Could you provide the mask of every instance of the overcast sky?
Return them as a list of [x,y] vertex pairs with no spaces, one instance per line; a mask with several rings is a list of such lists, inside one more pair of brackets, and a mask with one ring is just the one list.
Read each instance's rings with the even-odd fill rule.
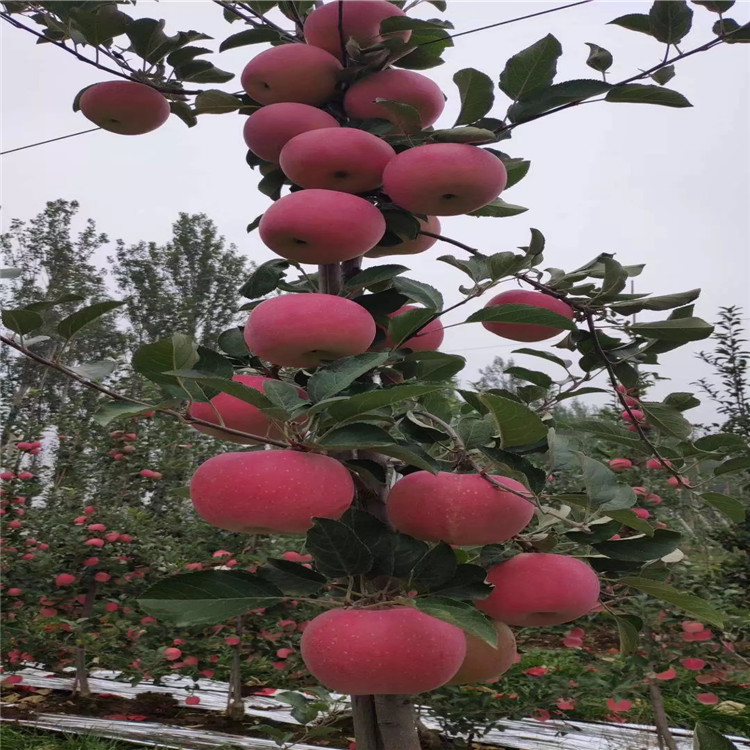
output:
[[[530,227],[540,228],[547,238],[544,267],[575,268],[602,252],[613,252],[621,263],[648,263],[635,291],[661,294],[703,287],[696,314],[713,321],[721,305],[750,305],[750,45],[721,46],[681,61],[669,86],[685,94],[694,106],[689,110],[646,105],[593,103],[520,126],[499,148],[533,162],[528,177],[502,195],[507,201],[529,207],[526,213],[507,219],[450,217],[443,220],[443,233],[491,253],[527,244]],[[12,217],[30,218],[55,198],[80,201],[82,217],[92,217],[111,239],[166,241],[178,211],[204,212],[215,221],[221,233],[257,263],[275,257],[245,226],[270,204],[255,188],[259,174],[246,167],[241,115],[204,116],[192,130],[174,116],[160,129],[144,136],[126,137],[100,131],[2,157],[2,221],[5,229]],[[551,32],[564,46],[556,81],[599,75],[585,65],[589,41],[608,48],[615,57],[609,80],[620,81],[660,61],[665,47],[649,37],[606,23],[625,13],[648,12],[651,3],[598,1],[594,3],[458,38],[441,67],[425,72],[441,85],[450,99],[436,127],[453,125],[459,102],[451,77],[460,68],[475,67],[496,80],[507,58]],[[2,150],[89,128],[90,122],[70,108],[75,95],[84,86],[112,77],[49,45],[37,46],[33,37],[2,22]],[[129,14],[167,19],[167,33],[194,28],[213,35],[213,46],[242,27],[226,23],[213,2],[140,2]],[[506,357],[520,345],[496,337],[477,324],[448,329],[443,349],[467,356],[466,380],[470,380],[497,355]],[[449,0],[446,16],[462,31],[550,8],[561,3]],[[448,304],[459,299],[457,288],[467,277],[434,258],[453,251],[439,242],[430,252],[404,260],[414,277],[441,288]],[[660,397],[673,390],[693,390],[689,383],[708,373],[694,355],[707,341],[662,356],[663,374],[673,379],[651,393]],[[254,45],[211,57],[217,66],[237,73],[237,79],[218,88],[236,92],[243,64],[265,47]],[[684,52],[709,40],[715,15],[694,5],[693,29],[680,46]],[[750,20],[750,2],[738,2],[731,14],[742,24]],[[445,322],[457,322],[485,303],[486,299],[456,310]],[[703,406],[690,413],[693,419],[711,421],[712,408]],[[499,90],[493,115],[502,116],[509,102]],[[422,17],[441,16],[431,5],[421,5],[413,14]]]

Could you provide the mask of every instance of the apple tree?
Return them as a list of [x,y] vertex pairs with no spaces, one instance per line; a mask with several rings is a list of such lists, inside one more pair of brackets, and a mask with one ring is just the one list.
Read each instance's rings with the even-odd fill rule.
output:
[[[500,196],[528,174],[529,162],[496,146],[525,124],[586,102],[690,107],[684,95],[666,86],[681,59],[724,45],[750,41],[749,27],[725,15],[734,2],[657,0],[647,12],[620,16],[612,23],[649,36],[664,52],[660,62],[615,83],[607,77],[614,55],[590,43],[589,77],[556,81],[561,45],[551,33],[513,55],[493,75],[468,67],[454,74],[461,109],[452,128],[434,128],[444,108],[444,94],[426,73],[453,44],[450,21],[409,16],[417,2],[334,0],[330,2],[217,2],[226,21],[246,26],[221,42],[218,52],[253,44],[271,45],[248,58],[238,94],[202,85],[227,83],[235,76],[207,59],[206,34],[192,30],[167,33],[164,20],[130,17],[126,5],[110,2],[4,2],[3,20],[114,76],[79,92],[73,107],[104,130],[123,135],[147,134],[174,113],[192,127],[206,114],[242,114],[248,164],[262,174],[258,187],[273,203],[247,227],[278,257],[259,266],[241,286],[248,322],[218,335],[215,349],[169,329],[133,353],[132,371],[160,387],[157,399],[134,399],[29,348],[26,340],[42,323],[32,307],[4,310],[4,344],[39,365],[60,372],[104,396],[96,418],[103,425],[151,411],[236,444],[197,467],[189,486],[194,509],[208,524],[240,534],[304,535],[313,566],[275,558],[256,572],[200,571],[164,579],[139,599],[145,612],[181,625],[216,623],[289,596],[321,607],[302,635],[302,656],[313,678],[332,690],[350,695],[359,750],[416,750],[419,746],[413,696],[449,683],[496,679],[514,660],[513,628],[561,624],[598,610],[619,629],[626,650],[638,639],[638,622],[629,609],[630,597],[646,593],[719,627],[723,616],[703,600],[670,586],[666,558],[681,543],[681,533],[653,525],[633,511],[637,495],[606,465],[578,449],[576,431],[622,446],[639,462],[656,461],[678,490],[736,517],[740,501],[711,488],[712,477],[748,468],[748,446],[722,433],[696,439],[683,411],[695,403],[692,394],[675,392],[659,403],[639,398],[639,366],[658,366],[660,355],[710,335],[713,327],[693,313],[698,290],[655,296],[624,291],[643,266],[625,265],[603,252],[578,269],[543,268],[546,237],[535,227],[521,252],[475,247],[441,233],[440,216],[470,215],[489,221],[525,211]],[[481,297],[486,305],[461,321],[523,345],[516,352],[561,367],[559,379],[527,366],[512,373],[526,384],[514,391],[456,387],[465,358],[441,350],[444,316]],[[423,252],[440,242],[455,252],[436,259],[461,277],[461,301],[445,307],[441,291],[409,275],[409,268],[389,258]],[[599,391],[615,393],[623,408],[620,426],[586,419],[573,430],[558,430],[552,411],[561,400]],[[58,325],[57,335],[67,341],[111,308],[101,302],[77,310]],[[684,52],[679,46],[695,21],[713,27],[710,42]],[[552,339],[578,359],[575,366],[533,344]],[[664,312],[662,319],[633,323],[629,316],[641,311]],[[714,460],[711,477],[698,479],[696,466]],[[569,477],[568,490],[558,491],[559,477]]]

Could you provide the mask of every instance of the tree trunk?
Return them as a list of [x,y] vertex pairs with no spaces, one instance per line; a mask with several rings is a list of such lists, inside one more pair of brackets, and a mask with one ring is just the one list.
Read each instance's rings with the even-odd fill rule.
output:
[[[228,699],[226,713],[229,718],[236,721],[241,721],[245,716],[245,707],[242,695],[241,660],[241,655],[242,643],[233,646],[233,651],[228,690]],[[242,637],[243,625],[242,618],[238,616],[236,626],[236,633],[240,638]]]
[[420,745],[415,707],[410,696],[394,695],[375,695],[374,699],[378,730],[382,743],[383,750],[420,750]]
[[374,697],[369,695],[351,696],[352,712],[357,750],[384,750],[379,740],[377,717],[375,707]]
[[670,729],[663,702],[662,692],[658,686],[652,679],[649,684],[649,688],[658,740],[660,747],[664,747],[670,750],[678,750],[676,743]]
[[81,615],[82,621],[79,626],[79,631],[77,634],[77,643],[74,656],[74,660],[75,674],[72,692],[74,696],[77,694],[84,698],[90,697],[91,693],[88,678],[85,641],[82,639],[85,634],[87,622],[93,611],[97,588],[97,582],[92,578],[84,600]]

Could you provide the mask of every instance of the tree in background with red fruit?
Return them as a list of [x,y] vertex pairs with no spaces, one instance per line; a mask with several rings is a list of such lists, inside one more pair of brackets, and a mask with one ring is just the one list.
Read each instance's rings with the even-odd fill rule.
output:
[[[445,216],[503,217],[524,211],[499,197],[527,174],[529,163],[491,147],[524,124],[591,100],[689,107],[686,97],[664,86],[680,59],[724,44],[749,41],[747,28],[723,15],[732,2],[700,2],[718,16],[710,43],[682,52],[678,47],[694,21],[687,2],[657,0],[648,13],[623,16],[613,23],[647,34],[667,48],[661,62],[612,84],[606,77],[614,56],[594,44],[586,64],[602,76],[554,83],[562,46],[551,34],[509,58],[499,75],[500,101],[491,76],[469,67],[454,74],[461,107],[453,128],[433,128],[444,106],[438,88],[421,72],[441,63],[441,52],[452,43],[450,21],[417,19],[387,0],[335,0],[315,8],[309,2],[219,3],[228,21],[243,20],[248,28],[225,39],[219,51],[258,42],[272,45],[250,59],[241,74],[242,95],[191,86],[227,82],[234,76],[205,59],[204,34],[192,31],[167,35],[162,21],[132,18],[113,3],[4,3],[3,19],[124,80],[95,84],[81,92],[73,105],[103,129],[122,134],[147,133],[163,121],[167,106],[191,126],[202,114],[238,111],[246,116],[247,162],[263,174],[258,188],[275,203],[249,226],[279,258],[260,265],[241,287],[250,313],[246,324],[218,336],[219,351],[173,330],[135,350],[131,369],[156,386],[134,397],[102,384],[95,372],[79,373],[60,356],[40,355],[25,340],[44,323],[34,307],[5,310],[3,343],[27,358],[106,396],[96,417],[101,424],[150,412],[202,429],[239,445],[196,466],[189,490],[197,513],[214,526],[240,533],[303,534],[313,567],[277,558],[255,571],[198,571],[167,578],[139,599],[147,613],[183,624],[219,622],[286,598],[304,596],[322,609],[302,635],[301,654],[312,676],[328,688],[351,694],[358,750],[417,750],[419,742],[412,695],[475,676],[473,665],[487,649],[497,677],[512,661],[514,643],[506,627],[560,624],[599,610],[634,638],[628,607],[633,592],[649,593],[719,626],[722,614],[668,584],[665,560],[682,542],[679,532],[653,526],[633,511],[637,494],[607,466],[579,450],[577,430],[628,446],[630,455],[659,462],[677,488],[713,505],[735,506],[736,499],[708,491],[690,475],[694,464],[710,455],[723,473],[744,468],[748,448],[718,437],[701,447],[682,411],[692,403],[690,394],[673,394],[661,403],[637,399],[638,365],[657,365],[659,354],[710,335],[713,327],[693,314],[697,290],[657,297],[623,291],[638,270],[604,252],[579,269],[540,271],[546,239],[537,228],[520,252],[479,249],[434,231]],[[491,334],[518,342],[550,341],[578,356],[577,370],[558,379],[526,368],[519,391],[456,389],[453,379],[466,363],[461,356],[440,352],[434,324],[509,281],[522,290],[500,293],[456,325],[481,323]],[[361,266],[365,256],[425,251],[430,243],[433,239],[462,252],[437,259],[469,277],[459,302],[445,308],[441,292],[394,264]],[[592,391],[586,383],[598,377],[619,399],[627,429],[595,421],[562,429],[552,413],[559,400]],[[73,313],[55,332],[64,340],[118,304],[101,302]],[[633,324],[628,317],[643,310],[673,310],[667,319]],[[403,484],[429,486],[416,510]],[[609,522],[639,532],[610,541]],[[562,359],[541,349],[519,350],[559,365]],[[575,486],[560,494],[554,480],[568,474]]]

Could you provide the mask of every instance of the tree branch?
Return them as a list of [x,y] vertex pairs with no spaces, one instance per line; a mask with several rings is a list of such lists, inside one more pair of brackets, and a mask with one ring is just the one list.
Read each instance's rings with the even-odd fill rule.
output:
[[177,419],[186,424],[205,426],[228,435],[236,436],[262,443],[284,448],[291,447],[288,443],[267,437],[244,432],[230,428],[205,420],[189,416],[172,409],[161,408],[117,392],[105,386],[87,379],[61,364],[47,359],[33,352],[12,339],[0,334],[0,341],[10,347],[39,364],[57,371],[69,378],[88,388],[103,394],[113,400],[123,401],[144,407]]

